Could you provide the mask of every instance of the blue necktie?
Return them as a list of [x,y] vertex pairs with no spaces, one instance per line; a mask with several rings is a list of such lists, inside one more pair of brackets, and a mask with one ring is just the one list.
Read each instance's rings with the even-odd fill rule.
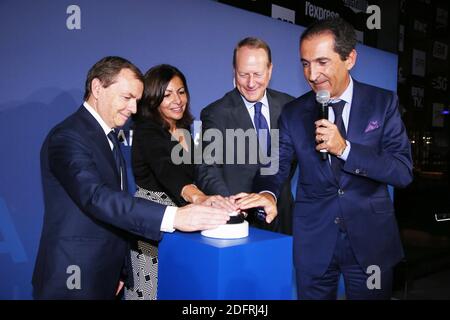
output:
[[[333,109],[335,117],[335,119],[334,123],[337,127],[341,135],[345,140],[346,136],[346,132],[342,116],[343,110],[346,102],[344,100],[340,100],[339,102],[329,104]],[[331,158],[331,166],[333,170],[335,176],[337,180],[339,180],[342,170],[344,164],[343,160],[337,157],[332,155]]]
[[261,102],[257,102],[254,106],[255,111],[254,118],[254,122],[258,140],[258,145],[262,146],[261,145],[260,138],[260,134],[264,134],[265,133],[259,131],[262,130],[266,130],[267,143],[266,145],[262,145],[263,151],[267,151],[267,155],[270,155],[271,146],[270,133],[268,124],[266,119],[262,113],[261,111],[262,107],[262,103]]
[[114,131],[115,130],[111,130],[108,134],[107,137],[109,138],[113,145],[113,149],[112,151],[115,162],[119,175],[120,178],[121,176],[121,189],[126,191],[127,189],[127,179],[125,162],[122,154],[120,148],[119,142],[117,136]]

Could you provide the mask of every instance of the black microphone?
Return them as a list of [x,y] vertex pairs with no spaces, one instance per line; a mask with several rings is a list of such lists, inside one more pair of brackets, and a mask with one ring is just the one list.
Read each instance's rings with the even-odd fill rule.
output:
[[[328,120],[328,103],[330,99],[330,92],[326,90],[319,90],[316,94],[316,101],[320,104],[319,109],[319,115],[318,119],[324,119]],[[322,160],[327,160],[328,158],[328,153],[325,149],[321,149],[323,150],[320,150]]]

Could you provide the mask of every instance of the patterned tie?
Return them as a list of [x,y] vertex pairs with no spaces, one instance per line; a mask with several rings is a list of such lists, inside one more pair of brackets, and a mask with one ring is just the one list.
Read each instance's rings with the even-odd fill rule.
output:
[[[270,133],[268,124],[266,119],[262,113],[261,111],[262,107],[262,103],[261,102],[257,102],[254,106],[255,110],[254,118],[254,122],[258,140],[258,144],[261,145],[260,143],[260,130],[266,129],[267,144],[262,146],[264,151],[267,151],[267,155],[270,155],[271,146]],[[264,133],[262,132],[261,132],[262,135]]]
[[125,162],[122,154],[117,136],[114,131],[115,130],[111,130],[108,134],[107,137],[109,138],[113,145],[113,150],[112,150],[114,158],[119,175],[121,179],[121,189],[127,191],[127,179]]
[[[346,102],[343,100],[338,101],[340,102],[333,103],[329,103],[329,104],[333,109],[335,117],[335,121],[334,122],[336,125],[341,135],[345,140],[346,136],[346,132],[342,116],[343,110]],[[345,162],[341,159],[337,157],[332,155],[331,158],[331,166],[335,176],[337,180],[339,180],[344,163]]]

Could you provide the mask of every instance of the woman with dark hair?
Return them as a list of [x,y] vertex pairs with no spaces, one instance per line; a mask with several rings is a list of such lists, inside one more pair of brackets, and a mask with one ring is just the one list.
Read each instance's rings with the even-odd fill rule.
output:
[[[144,198],[167,206],[183,206],[190,203],[209,205],[227,209],[231,212],[237,209],[231,200],[218,196],[207,196],[194,185],[193,141],[190,132],[190,126],[194,120],[189,108],[189,93],[185,77],[178,69],[170,65],[162,64],[152,68],[145,74],[143,96],[138,106],[138,110],[134,118],[132,153],[132,163],[135,180],[137,187],[136,196]],[[157,285],[157,243],[142,239],[137,241],[137,245],[132,249],[131,258],[133,269],[134,287],[125,289],[125,299],[129,300],[140,299],[151,300],[156,299]]]

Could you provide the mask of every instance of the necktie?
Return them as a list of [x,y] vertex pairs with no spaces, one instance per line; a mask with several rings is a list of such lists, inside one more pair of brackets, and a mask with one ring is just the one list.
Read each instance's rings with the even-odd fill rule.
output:
[[[344,100],[340,100],[339,102],[329,104],[333,109],[335,117],[335,119],[334,123],[337,127],[341,135],[345,140],[346,136],[346,132],[342,116],[343,110],[346,102]],[[344,161],[335,156],[331,156],[331,166],[333,170],[335,177],[339,180],[344,163]]]
[[113,149],[112,151],[115,162],[121,181],[121,187],[122,191],[127,189],[127,185],[126,168],[124,159],[122,154],[120,148],[119,142],[117,136],[114,131],[115,130],[111,130],[108,134],[107,137],[109,138],[113,145]]
[[[271,144],[269,127],[266,119],[262,113],[261,111],[262,107],[262,103],[261,102],[257,102],[254,106],[255,111],[254,118],[254,122],[258,140],[258,145],[262,147],[265,152],[266,150],[267,155],[270,155]],[[260,135],[263,135],[261,134],[266,134],[266,141],[267,141],[266,145],[262,145],[261,142]],[[265,132],[259,130],[266,130]]]

